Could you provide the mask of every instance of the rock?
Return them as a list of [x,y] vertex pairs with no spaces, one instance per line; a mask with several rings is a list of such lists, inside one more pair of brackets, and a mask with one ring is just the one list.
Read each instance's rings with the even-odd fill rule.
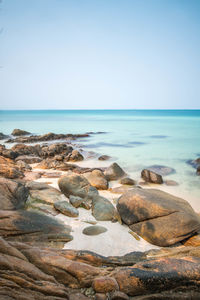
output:
[[14,129],[11,134],[14,136],[18,136],[29,135],[30,133],[30,132],[19,129]]
[[0,155],[7,158],[14,159],[18,156],[18,153],[14,151],[11,150],[13,149],[5,149],[7,148],[3,145],[0,145]]
[[198,166],[197,169],[196,174],[199,175],[200,175],[200,166]]
[[102,293],[96,293],[95,296],[95,300],[108,300],[107,295]]
[[89,198],[90,198],[98,194],[98,192],[95,188],[90,185],[87,179],[83,176],[79,175],[74,175],[73,173],[73,175],[63,176],[58,180],[58,184],[61,191],[66,197],[69,197],[71,195],[78,196],[82,198],[88,197]]
[[95,218],[96,220],[101,221],[111,221],[116,219],[116,212],[115,208],[111,202],[105,198],[100,196],[97,196],[92,199],[92,214]]
[[117,194],[122,194],[127,192],[128,191],[132,190],[133,188],[129,186],[125,185],[127,186],[121,186],[113,188],[111,188],[108,190],[112,193]]
[[159,165],[153,165],[147,168],[147,170],[149,170],[162,176],[165,176],[176,173],[176,170],[173,168],[167,166]]
[[0,235],[7,240],[21,242],[26,242],[35,246],[39,245],[50,246],[55,247],[57,244],[67,242],[72,240],[73,238],[70,234],[71,228],[58,221],[54,218],[44,215],[45,214],[29,211],[18,210],[16,211],[0,210]]
[[6,135],[1,132],[0,133],[0,140],[2,140],[8,138],[8,135]]
[[172,180],[165,180],[164,183],[168,186],[178,186],[179,185],[176,181]]
[[124,177],[126,178],[122,178],[120,181],[121,184],[126,185],[135,185],[136,183],[134,180],[128,177]]
[[13,179],[18,178],[22,178],[24,175],[22,171],[20,169],[12,160],[8,158],[4,158],[3,156],[0,156],[0,176],[7,178]]
[[62,200],[66,200],[66,199],[62,193],[58,190],[52,187],[45,183],[29,182],[31,183],[27,183],[27,186],[29,190],[30,196],[29,204],[33,205],[34,202],[40,203],[53,205],[56,202]]
[[29,145],[21,144],[15,144],[12,148],[11,147],[12,151],[16,152],[18,156],[30,155],[35,156],[41,156],[42,150],[40,149],[42,149],[40,145],[38,144],[33,146]]
[[107,155],[100,155],[102,156],[98,157],[98,160],[102,161],[109,160],[111,157]]
[[200,157],[194,160],[188,160],[187,163],[191,165],[196,169],[200,166]]
[[3,210],[13,210],[20,209],[24,207],[28,197],[28,189],[22,184],[12,180],[4,178],[0,178],[0,209]]
[[33,181],[38,179],[41,178],[41,172],[30,172],[26,171],[24,172],[24,176],[23,180],[26,181]]
[[200,233],[196,234],[183,241],[182,240],[183,245],[187,246],[198,247],[200,246],[200,234],[198,234]]
[[71,293],[69,300],[87,300],[90,299],[86,296],[80,293],[73,293],[72,295]]
[[98,226],[93,225],[95,226],[89,226],[85,228],[84,229],[82,232],[83,234],[91,236],[98,235],[103,233],[107,231],[107,229],[106,228],[102,226],[100,226],[96,225]]
[[74,149],[70,146],[64,143],[53,143],[55,144],[47,145],[43,145],[41,148],[41,157],[45,158],[49,157],[50,158],[54,157],[55,160],[62,161],[64,157],[70,154],[73,150]]
[[31,171],[32,169],[32,167],[28,164],[25,162],[21,160],[18,160],[16,163],[16,164],[20,169],[22,171]]
[[69,200],[73,207],[74,206],[76,208],[80,207],[84,200],[83,198],[76,196],[70,195]]
[[91,185],[100,190],[104,190],[108,189],[108,182],[102,171],[98,170],[93,170],[92,172],[86,173],[84,175],[87,179]]
[[104,293],[111,292],[117,290],[119,290],[119,287],[117,282],[114,278],[106,276],[104,277],[98,277],[94,279],[92,286],[94,290],[98,293]]
[[63,214],[70,217],[78,217],[79,213],[78,210],[69,203],[67,201],[61,200],[54,203],[54,205],[55,209],[59,211]]
[[109,299],[114,300],[129,300],[129,298],[125,293],[118,291],[116,291],[111,294],[111,298]]
[[162,184],[163,182],[162,176],[154,172],[147,169],[143,169],[141,173],[141,177],[143,178],[145,182],[149,182],[158,184]]
[[62,174],[61,172],[43,172],[42,175],[42,177],[49,178],[59,178],[63,175]]
[[15,161],[17,162],[18,161],[23,161],[28,164],[32,164],[41,162],[42,160],[41,158],[37,156],[27,155],[21,155],[17,157]]
[[71,154],[69,154],[69,155],[66,159],[66,161],[75,162],[84,160],[84,158],[82,154],[77,150],[73,150]]
[[126,175],[126,174],[122,169],[117,163],[113,163],[112,165],[107,168],[104,172],[104,174],[107,180],[109,181],[113,180],[117,180]]
[[149,242],[159,246],[169,246],[183,240],[187,237],[189,237],[200,229],[200,218],[194,211],[188,202],[182,199],[156,189],[136,189],[123,194],[119,199],[117,205],[117,209],[122,220],[125,224],[129,225],[130,229]]

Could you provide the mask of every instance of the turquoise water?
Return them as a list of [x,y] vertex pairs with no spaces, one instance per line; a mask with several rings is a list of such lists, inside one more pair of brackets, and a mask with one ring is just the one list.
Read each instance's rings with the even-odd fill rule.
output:
[[92,111],[84,110],[78,111],[0,111],[0,131],[6,134],[10,134],[14,128],[20,128],[36,134],[40,134],[49,132],[62,133],[83,133],[92,131],[95,132],[102,131],[107,133],[94,135],[86,139],[81,140],[80,143],[89,150],[92,150],[101,154],[106,154],[110,155],[130,173],[134,178],[139,179],[140,172],[142,168],[155,164],[159,164],[169,166],[176,169],[176,173],[166,177],[166,179],[172,179],[178,181],[180,185],[177,187],[168,187],[173,192],[177,192],[189,199],[191,204],[200,211],[200,177],[196,176],[194,169],[185,162],[189,159],[194,159],[200,156],[200,110],[104,110]]

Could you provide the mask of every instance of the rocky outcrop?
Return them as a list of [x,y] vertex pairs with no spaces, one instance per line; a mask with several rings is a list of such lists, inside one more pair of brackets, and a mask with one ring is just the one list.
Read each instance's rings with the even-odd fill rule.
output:
[[100,190],[104,190],[108,189],[108,182],[105,176],[102,171],[98,170],[94,170],[91,172],[85,173],[84,175],[92,186]]
[[159,190],[151,189],[146,190],[142,189],[135,189],[124,194],[119,198],[117,206],[118,211],[123,222],[129,226],[133,232],[135,232],[149,242],[159,246],[167,246],[172,245],[192,235],[200,229],[200,219],[186,200],[181,199]]
[[22,178],[24,175],[22,171],[20,170],[19,166],[16,165],[11,159],[0,156],[0,176],[7,178],[14,179],[18,178]]
[[24,130],[18,129],[14,129],[11,134],[14,136],[21,136],[28,135],[31,133],[29,132]]
[[105,257],[86,251],[62,250],[56,249],[40,248],[23,243],[7,241],[1,238],[0,241],[0,272],[1,276],[0,287],[0,299],[25,299],[40,300],[81,299],[85,297],[82,293],[88,294],[89,288],[92,292],[93,298],[95,293],[106,297],[96,299],[129,299],[129,297],[136,297],[136,299],[146,299],[175,299],[187,299],[198,299],[200,295],[200,289],[199,285],[200,277],[200,260],[197,253],[192,252],[191,248],[184,247],[184,251],[180,249],[178,257],[173,248],[168,250],[163,255],[163,250],[153,250],[142,253],[134,252],[122,257]]
[[116,163],[113,163],[112,165],[107,168],[104,172],[104,174],[107,180],[109,181],[113,180],[117,180],[126,175],[126,174],[122,168]]
[[4,178],[0,178],[0,210],[14,210],[24,208],[26,202],[28,197],[28,189],[22,184],[18,182],[8,179]]
[[98,192],[95,188],[91,186],[87,179],[83,176],[74,174],[66,176],[67,175],[65,175],[61,177],[58,181],[58,184],[61,191],[66,197],[69,197],[71,195],[78,196],[82,198],[91,198],[94,196],[98,194]]
[[117,220],[117,213],[114,206],[113,205],[109,200],[103,197],[99,196],[95,196],[92,200],[92,214],[95,218],[96,220],[101,221],[112,221]]
[[64,134],[46,133],[48,134],[40,135],[33,135],[25,137],[19,137],[12,139],[7,140],[7,143],[32,143],[49,141],[58,140],[72,140],[80,138],[89,137],[89,135],[87,134]]
[[141,175],[142,179],[146,182],[148,182],[158,184],[162,184],[163,182],[162,176],[161,175],[154,172],[148,169],[144,169],[143,171],[142,169]]

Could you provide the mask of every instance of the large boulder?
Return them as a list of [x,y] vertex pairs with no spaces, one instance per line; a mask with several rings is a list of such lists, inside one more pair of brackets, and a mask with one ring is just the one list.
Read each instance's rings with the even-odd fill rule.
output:
[[3,210],[13,210],[20,209],[24,207],[28,197],[28,189],[22,184],[18,182],[8,179],[4,178],[0,178],[0,209]]
[[29,132],[24,130],[18,129],[14,129],[11,134],[14,136],[19,136],[28,135],[31,133]]
[[117,180],[121,178],[126,175],[126,174],[122,168],[116,163],[113,163],[112,165],[107,168],[104,172],[104,174],[107,180],[109,181],[113,180]]
[[4,158],[3,156],[0,156],[0,176],[7,178],[13,179],[17,178],[21,178],[25,175],[23,173],[17,165],[12,160],[8,158]]
[[192,235],[200,229],[200,218],[194,211],[188,202],[182,199],[156,189],[135,189],[124,194],[118,199],[117,209],[123,222],[129,226],[131,230],[135,232],[149,242],[159,246],[170,246]]
[[143,169],[141,173],[141,176],[145,182],[155,183],[158,184],[162,184],[163,182],[162,176],[159,174],[155,173],[155,172],[148,169]]
[[71,195],[78,196],[82,198],[89,197],[87,198],[91,198],[99,193],[98,192],[96,189],[97,188],[92,187],[88,181],[84,176],[80,175],[73,174],[71,175],[65,175],[61,177],[58,181],[58,184],[61,191],[66,197],[69,197]]
[[111,202],[107,199],[103,197],[99,196],[97,196],[93,198],[92,203],[92,214],[95,218],[96,220],[101,221],[113,221],[117,219],[117,213],[115,208]]
[[91,185],[100,190],[104,190],[108,189],[108,182],[105,176],[102,171],[98,170],[94,170],[91,172],[85,173],[84,175],[87,179]]

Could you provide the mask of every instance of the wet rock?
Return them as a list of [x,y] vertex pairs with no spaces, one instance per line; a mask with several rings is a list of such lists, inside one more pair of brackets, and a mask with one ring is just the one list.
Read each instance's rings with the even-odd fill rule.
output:
[[176,170],[174,168],[162,165],[153,165],[147,168],[147,169],[158,174],[162,176],[165,176],[176,173]]
[[20,209],[24,207],[28,197],[28,189],[22,184],[12,180],[4,178],[0,178],[0,209],[3,210],[13,210]]
[[18,129],[14,129],[11,134],[14,136],[19,136],[28,135],[31,133],[29,132],[24,130]]
[[15,144],[11,149],[18,154],[18,156],[30,155],[35,156],[41,156],[41,146],[38,144],[33,146],[29,145],[21,144]]
[[17,178],[21,178],[25,175],[23,173],[17,165],[12,160],[8,158],[4,158],[3,156],[0,156],[0,176],[7,178],[13,179]]
[[117,290],[119,290],[119,287],[117,282],[114,278],[106,276],[104,277],[98,277],[94,279],[93,284],[92,286],[94,290],[98,293],[106,293],[111,292]]
[[104,190],[108,189],[108,182],[102,171],[98,170],[93,170],[92,172],[86,173],[84,175],[87,179],[91,185],[100,190]]
[[0,133],[0,140],[2,140],[8,138],[8,135],[6,135],[1,132]]
[[54,203],[54,208],[59,211],[63,214],[70,217],[78,217],[79,213],[78,210],[69,203],[67,201],[61,200]]
[[194,211],[188,202],[182,199],[159,190],[153,189],[143,190],[145,189],[136,189],[123,194],[119,199],[117,205],[117,209],[122,220],[125,224],[129,225],[130,229],[149,242],[159,246],[167,246],[172,245],[192,235],[200,229],[200,218]]
[[111,157],[107,155],[102,155],[98,157],[98,160],[102,161],[109,160]]
[[128,177],[124,177],[126,178],[122,178],[120,181],[121,184],[126,185],[135,185],[136,183],[134,180]]
[[58,184],[61,191],[66,197],[69,197],[71,195],[78,196],[82,198],[89,197],[87,198],[91,198],[94,196],[98,194],[98,192],[95,188],[90,185],[87,179],[83,176],[79,175],[74,175],[73,173],[73,175],[63,176],[58,180]]
[[92,214],[95,218],[96,220],[101,221],[111,221],[116,219],[116,212],[115,208],[111,202],[107,199],[103,197],[99,196],[97,196],[92,199]]
[[85,229],[81,232],[86,235],[93,236],[101,234],[107,231],[107,229],[105,227],[96,225],[97,226],[89,226],[85,228],[83,228]]
[[55,144],[47,145],[43,145],[41,148],[41,156],[44,158],[48,158],[54,157],[55,160],[61,161],[68,155],[73,151],[73,148],[70,146],[64,143],[53,143]]
[[187,163],[191,165],[196,169],[200,166],[200,157],[194,160],[188,160]]
[[145,182],[155,183],[158,184],[162,184],[163,182],[162,176],[152,171],[147,169],[143,169],[141,173],[141,176]]
[[80,207],[84,200],[83,198],[76,196],[70,195],[69,200],[73,207],[74,206],[76,208]]
[[107,168],[104,172],[104,174],[107,180],[109,181],[113,180],[117,180],[126,175],[126,174],[123,170],[117,163],[113,163],[112,165]]
[[23,161],[28,164],[32,164],[41,162],[42,160],[41,158],[37,156],[27,155],[21,155],[17,157],[15,161],[17,162],[18,161]]
[[70,154],[66,157],[66,161],[75,162],[84,160],[84,158],[82,154],[77,150],[74,150],[70,153],[72,154]]

